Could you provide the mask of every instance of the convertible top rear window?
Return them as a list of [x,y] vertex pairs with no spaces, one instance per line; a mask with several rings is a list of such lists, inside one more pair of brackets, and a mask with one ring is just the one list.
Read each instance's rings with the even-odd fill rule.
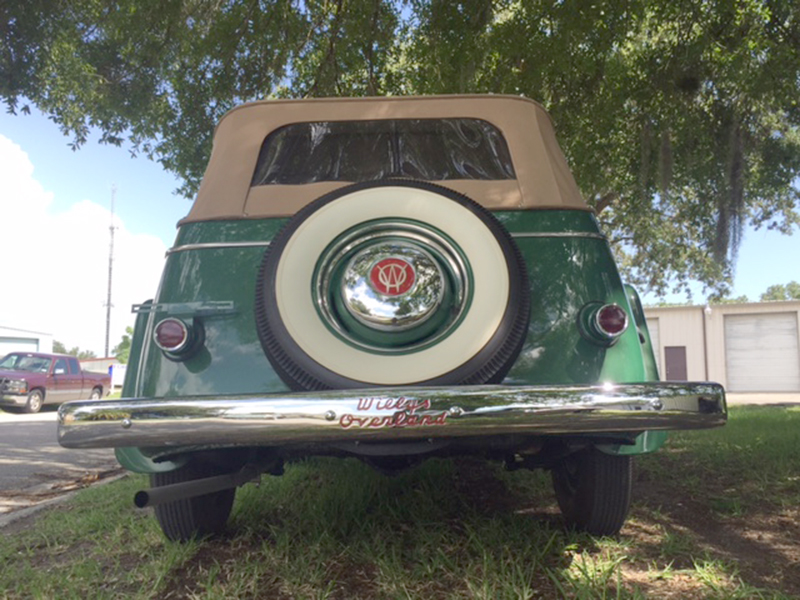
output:
[[432,181],[451,180],[499,180],[514,179],[515,175],[508,148],[499,130],[487,121],[471,118],[447,118],[443,119],[411,119],[311,122],[288,125],[273,131],[263,142],[252,182],[253,186],[276,184],[300,184],[333,181],[355,182],[376,180],[391,177],[401,177]]

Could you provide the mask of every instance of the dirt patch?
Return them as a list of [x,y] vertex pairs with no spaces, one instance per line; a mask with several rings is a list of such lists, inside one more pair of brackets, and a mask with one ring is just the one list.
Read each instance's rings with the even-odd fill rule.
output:
[[518,507],[519,499],[514,497],[504,482],[495,476],[496,468],[485,460],[469,457],[454,459],[455,474],[454,478],[455,488],[464,501],[481,513],[489,515],[513,511]]
[[40,474],[38,478],[42,482],[21,490],[10,490],[0,491],[0,526],[4,534],[11,534],[25,529],[30,521],[26,515],[29,511],[34,511],[38,508],[44,508],[58,501],[71,493],[97,484],[111,481],[124,475],[125,471],[121,466],[109,469],[87,472],[73,477],[69,477]]
[[[192,558],[171,573],[163,592],[163,599],[178,600],[201,597],[206,589],[204,585],[208,579],[210,571],[214,571],[215,583],[224,589],[229,579],[231,570],[235,565],[238,557],[259,552],[260,543],[243,541],[233,544],[230,536],[220,536],[206,541]],[[276,583],[259,579],[257,587],[246,594],[241,594],[239,598],[273,598],[281,600],[287,597],[282,595]]]
[[[764,591],[800,598],[800,506],[781,506],[778,499],[759,494],[747,482],[710,475],[703,479],[702,485],[686,489],[680,483],[682,473],[698,470],[690,455],[671,456],[673,479],[666,481],[648,470],[646,463],[637,467],[633,504],[629,519],[618,538],[619,543],[626,547],[625,556],[620,564],[623,585],[630,591],[638,589],[649,597],[687,600],[707,598],[713,589],[751,589],[753,594]],[[555,498],[538,498],[534,506],[528,498],[513,495],[503,482],[496,478],[492,467],[483,461],[464,459],[456,461],[458,489],[471,504],[483,507],[483,512],[489,516],[510,510],[527,515],[555,529],[564,527]],[[561,567],[567,566],[581,554],[598,555],[608,552],[600,546],[588,543],[579,545],[577,553],[564,557]]]
[[[264,552],[263,540],[256,537],[237,538],[234,531],[226,535],[204,541],[197,553],[188,561],[172,573],[162,593],[163,599],[174,600],[192,599],[204,596],[208,590],[207,585],[209,574],[213,572],[214,582],[219,589],[228,589],[231,578],[235,577],[242,555],[258,556]],[[328,579],[337,583],[328,596],[332,600],[346,600],[375,597],[374,583],[376,576],[372,565],[353,564],[345,559],[329,563],[327,571]],[[244,590],[237,586],[237,598],[246,599],[268,598],[278,600],[291,600],[297,596],[285,589],[279,578],[265,571],[252,579]],[[313,596],[313,590],[309,590],[309,595]]]
[[[691,496],[676,495],[676,489],[657,481],[638,482],[635,488],[636,498],[631,520],[622,531],[623,537],[631,541],[637,557],[643,559],[644,564],[655,565],[668,573],[678,571],[673,577],[664,576],[661,581],[650,572],[646,588],[656,597],[673,598],[707,597],[708,589],[696,590],[698,595],[688,594],[690,586],[679,570],[692,569],[698,563],[718,562],[734,581],[738,579],[750,586],[781,592],[791,597],[800,597],[800,508],[775,505],[763,498],[742,496],[739,490],[736,494],[747,508],[735,508],[738,514],[724,514],[730,507],[724,503],[724,482],[710,481]],[[642,580],[641,560],[623,569],[632,580]]]

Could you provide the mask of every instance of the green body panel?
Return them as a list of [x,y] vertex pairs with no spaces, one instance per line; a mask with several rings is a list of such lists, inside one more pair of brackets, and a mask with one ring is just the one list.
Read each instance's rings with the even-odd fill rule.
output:
[[511,234],[530,233],[563,233],[568,232],[599,234],[599,228],[592,212],[577,210],[520,210],[518,211],[496,211],[492,213]]
[[[122,398],[135,397],[135,393],[144,342],[148,319],[148,312],[139,312],[136,318],[127,368],[122,390]],[[139,448],[116,448],[115,453],[117,460],[127,470],[140,473],[151,473],[174,470],[182,466],[182,462],[165,461],[157,464],[145,456]],[[152,300],[147,300],[142,306],[152,306]]]
[[[581,308],[589,302],[616,303],[631,313],[626,294],[606,239],[579,235],[600,233],[592,213],[577,211],[516,211],[496,214],[513,236],[526,261],[531,288],[531,319],[526,343],[506,382],[512,384],[553,384],[644,381],[646,377],[641,358],[640,343],[634,327],[630,327],[612,347],[603,347],[581,336],[576,321]],[[543,234],[536,237],[523,237],[519,234]],[[572,238],[564,234],[578,234]],[[547,238],[546,233],[556,234]]]
[[[494,212],[514,238],[525,259],[531,286],[531,318],[525,344],[503,385],[638,382],[658,379],[641,307],[631,305],[632,295],[623,285],[606,239],[601,237],[593,213],[575,210],[536,210]],[[124,390],[125,397],[177,397],[185,395],[216,395],[262,393],[279,393],[289,391],[267,360],[257,336],[254,313],[255,284],[265,247],[193,248],[169,254],[156,300],[157,304],[232,301],[234,312],[195,318],[204,331],[205,341],[201,351],[184,362],[167,358],[151,340],[154,326],[166,315],[157,311],[138,316],[131,356],[139,368],[130,369]],[[199,222],[181,226],[174,247],[198,244],[242,243],[266,243],[278,232],[287,219],[266,219]],[[604,347],[582,337],[575,321],[580,310],[587,302],[617,303],[636,320],[613,346]],[[149,473],[169,466],[150,461],[144,453],[126,448],[117,452],[124,467]],[[604,445],[601,449],[610,453],[635,454],[655,450],[660,436],[650,432],[640,435],[635,446]],[[643,330],[645,343],[639,341]]]
[[663,445],[667,438],[668,433],[665,431],[645,431],[637,437],[633,445],[625,444],[601,444],[597,445],[598,449],[607,454],[620,455],[637,455],[649,453],[656,451]]
[[275,219],[210,221],[183,224],[179,229],[175,243],[175,247],[192,244],[213,243],[268,241],[272,239],[288,220],[288,218],[273,218]]
[[[262,246],[245,248],[201,249],[173,253],[168,257],[157,299],[158,304],[198,302],[231,301],[234,308],[233,314],[212,315],[198,318],[204,331],[205,341],[202,349],[186,361],[175,361],[168,358],[151,342],[144,350],[143,371],[148,375],[139,381],[135,393],[142,397],[172,397],[188,395],[211,395],[245,393],[284,392],[289,389],[272,369],[260,345],[255,326],[254,307],[256,278],[264,253]],[[165,313],[153,312],[150,316],[147,331],[150,339],[155,324],[165,317]],[[251,237],[231,241],[254,241]]]
[[122,467],[132,472],[148,474],[162,472],[169,472],[180,468],[185,465],[188,459],[186,456],[173,460],[154,461],[147,456],[141,448],[116,448],[115,451],[116,458]]
[[646,377],[645,381],[656,381],[660,380],[655,353],[650,334],[647,327],[645,314],[638,294],[632,286],[626,284],[625,289],[628,296],[629,302],[640,339]]
[[[123,384],[122,393],[122,397],[131,397],[135,394],[136,384],[144,345],[145,333],[147,326],[147,313],[143,312],[139,312],[136,317],[129,355],[129,359]],[[152,300],[147,300],[142,306],[148,306],[152,305]]]
[[[638,294],[632,286],[627,284],[624,286],[634,321],[631,326],[635,328],[640,340],[640,348],[645,376],[644,381],[656,381],[660,379],[651,339],[646,323],[644,311]],[[632,446],[628,445],[602,445],[597,447],[601,450],[610,454],[631,455],[648,453],[658,450],[665,442],[669,433],[665,431],[647,431],[637,437],[636,444]]]

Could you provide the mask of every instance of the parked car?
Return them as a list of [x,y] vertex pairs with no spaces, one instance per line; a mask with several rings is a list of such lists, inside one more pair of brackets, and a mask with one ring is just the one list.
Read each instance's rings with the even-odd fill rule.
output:
[[518,96],[458,96],[450,97],[290,100],[255,102],[232,110],[219,123],[206,173],[190,214],[182,220],[155,299],[139,306],[122,400],[62,405],[59,415],[59,439],[67,448],[115,447],[120,463],[129,470],[149,474],[152,488],[136,495],[137,506],[151,505],[166,536],[177,541],[222,530],[229,515],[236,487],[265,473],[280,474],[285,461],[311,455],[354,456],[383,471],[395,472],[433,456],[474,455],[505,462],[508,468],[549,469],[566,524],[597,534],[615,534],[624,523],[631,499],[631,457],[658,449],[667,430],[720,427],[727,420],[724,392],[719,384],[700,382],[661,383],[638,294],[621,281],[608,241],[580,193],[558,145],[550,119],[539,104]]
[[22,352],[13,352],[0,359],[0,406],[21,407],[27,413],[37,413],[44,404],[58,404],[66,401],[88,399],[94,401],[99,400],[110,392],[111,380],[109,375],[83,371],[76,357],[65,355]]

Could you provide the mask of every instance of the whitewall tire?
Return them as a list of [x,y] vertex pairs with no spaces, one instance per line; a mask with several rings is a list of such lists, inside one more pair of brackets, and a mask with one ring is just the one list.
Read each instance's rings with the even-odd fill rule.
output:
[[[517,247],[503,227],[490,213],[471,200],[448,189],[428,183],[397,180],[352,185],[322,197],[296,214],[276,237],[265,254],[257,284],[256,317],[259,334],[267,356],[285,381],[294,389],[318,389],[419,384],[436,385],[499,382],[519,351],[528,326],[529,292],[525,266]],[[372,341],[359,341],[358,324],[350,327],[346,311],[326,308],[328,295],[335,300],[338,289],[335,274],[345,269],[336,261],[361,247],[376,248],[385,240],[389,247],[407,247],[439,264],[442,292],[450,304],[428,311],[443,313],[436,328],[428,327],[412,342],[393,342],[390,334],[375,331]],[[342,249],[338,254],[330,249],[338,244]]]

